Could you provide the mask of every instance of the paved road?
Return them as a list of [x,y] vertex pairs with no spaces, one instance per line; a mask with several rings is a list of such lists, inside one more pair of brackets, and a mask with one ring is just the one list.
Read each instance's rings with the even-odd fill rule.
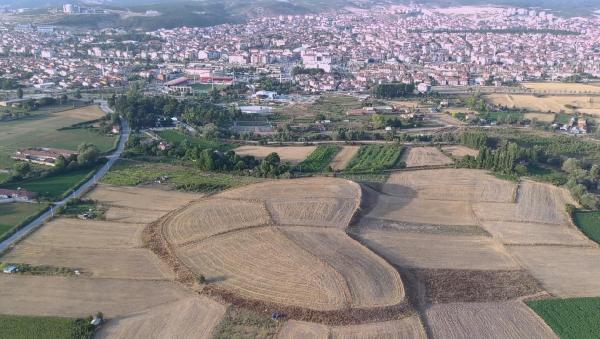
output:
[[[104,176],[115,163],[123,152],[130,133],[130,129],[127,121],[122,119],[122,127],[118,145],[116,149],[111,155],[107,156],[108,160],[96,173],[93,177],[64,199],[51,205],[51,209],[47,211],[31,222],[26,226],[22,228],[10,237],[0,243],[0,253],[20,240],[39,227],[54,215],[54,210],[59,207],[63,206],[72,199],[79,198],[84,194]],[[112,113],[112,111],[104,101],[101,105],[102,110],[108,113]]]

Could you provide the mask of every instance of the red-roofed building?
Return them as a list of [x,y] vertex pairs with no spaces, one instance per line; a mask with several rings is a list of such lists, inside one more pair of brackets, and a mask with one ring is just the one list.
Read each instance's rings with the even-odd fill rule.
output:
[[21,189],[14,190],[10,189],[4,189],[0,188],[0,203],[21,202],[29,202],[37,198],[37,194],[36,193]]

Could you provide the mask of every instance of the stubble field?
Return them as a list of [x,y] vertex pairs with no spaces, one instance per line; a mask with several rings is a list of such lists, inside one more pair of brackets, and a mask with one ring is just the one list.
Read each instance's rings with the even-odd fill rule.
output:
[[253,156],[259,159],[265,158],[265,157],[274,152],[278,154],[282,162],[289,162],[292,164],[298,164],[306,159],[316,148],[316,146],[272,146],[274,147],[266,146],[242,146],[235,149],[236,154],[243,156],[248,155]]
[[411,147],[406,150],[403,155],[402,158],[408,168],[412,167],[433,166],[438,166],[449,165],[453,163],[452,159],[449,158],[441,152],[435,147]]

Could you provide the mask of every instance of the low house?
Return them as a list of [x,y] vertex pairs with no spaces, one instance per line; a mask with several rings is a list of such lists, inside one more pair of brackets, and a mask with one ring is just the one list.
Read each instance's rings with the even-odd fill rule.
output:
[[10,189],[4,189],[0,188],[0,203],[23,202],[30,202],[38,198],[36,193],[21,189],[14,190]]
[[50,148],[30,148],[16,151],[12,158],[12,159],[20,161],[24,161],[50,166],[55,166],[56,161],[60,155],[65,158],[78,155],[78,153],[74,151],[60,149]]

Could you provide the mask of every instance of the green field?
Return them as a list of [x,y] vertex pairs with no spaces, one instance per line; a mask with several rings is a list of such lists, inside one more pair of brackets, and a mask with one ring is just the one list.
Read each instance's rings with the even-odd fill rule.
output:
[[19,225],[25,221],[30,217],[40,212],[45,209],[49,205],[45,204],[21,203],[11,203],[7,204],[0,204],[0,239],[8,232],[16,226]]
[[358,152],[348,165],[346,169],[347,172],[374,172],[394,168],[400,166],[400,159],[403,151],[403,147],[395,145],[364,145],[366,146],[361,146]]
[[571,339],[600,338],[600,298],[582,298],[564,299],[542,300],[528,302],[528,305],[563,339]]
[[485,119],[488,121],[500,123],[500,124],[505,123],[511,124],[512,123],[516,123],[524,119],[524,114],[521,112],[483,112],[479,114],[480,119]]
[[201,192],[213,192],[244,185],[260,181],[259,178],[211,172],[205,172],[195,168],[181,165],[176,165],[126,160],[120,160],[103,179],[102,182],[109,184],[124,186],[132,186],[143,184],[151,183],[158,178],[164,176],[168,176],[167,184],[178,190]]
[[108,136],[91,129],[78,129],[58,130],[62,128],[101,117],[103,113],[96,107],[92,107],[55,113],[50,110],[38,113],[30,118],[12,121],[6,121],[0,122],[0,169],[10,167],[14,162],[10,157],[18,148],[39,147],[50,147],[74,150],[83,142],[91,143],[95,145],[103,152],[111,150],[114,146],[117,138],[113,136]]
[[24,316],[0,315],[0,339],[29,339],[33,338],[38,339],[87,339],[92,337],[93,329],[84,319],[79,319],[55,317],[42,317]]
[[17,182],[13,182],[1,185],[1,188],[15,189],[20,187],[29,191],[38,193],[41,197],[51,199],[53,200],[61,198],[65,193],[69,191],[86,178],[87,176],[96,171],[96,167],[90,168],[79,169],[56,175]]
[[319,145],[306,159],[296,167],[303,172],[320,172],[326,169],[336,155],[341,149],[341,147],[337,145]]
[[229,144],[224,143],[217,139],[209,139],[200,137],[196,137],[187,135],[180,131],[174,130],[165,130],[156,132],[157,135],[170,143],[176,143],[181,142],[187,139],[192,145],[201,147],[202,148],[217,149],[224,152],[231,150],[237,146]]
[[600,244],[600,211],[587,212],[585,211],[578,211],[573,214],[573,218],[575,223],[582,231],[585,234],[591,239]]

